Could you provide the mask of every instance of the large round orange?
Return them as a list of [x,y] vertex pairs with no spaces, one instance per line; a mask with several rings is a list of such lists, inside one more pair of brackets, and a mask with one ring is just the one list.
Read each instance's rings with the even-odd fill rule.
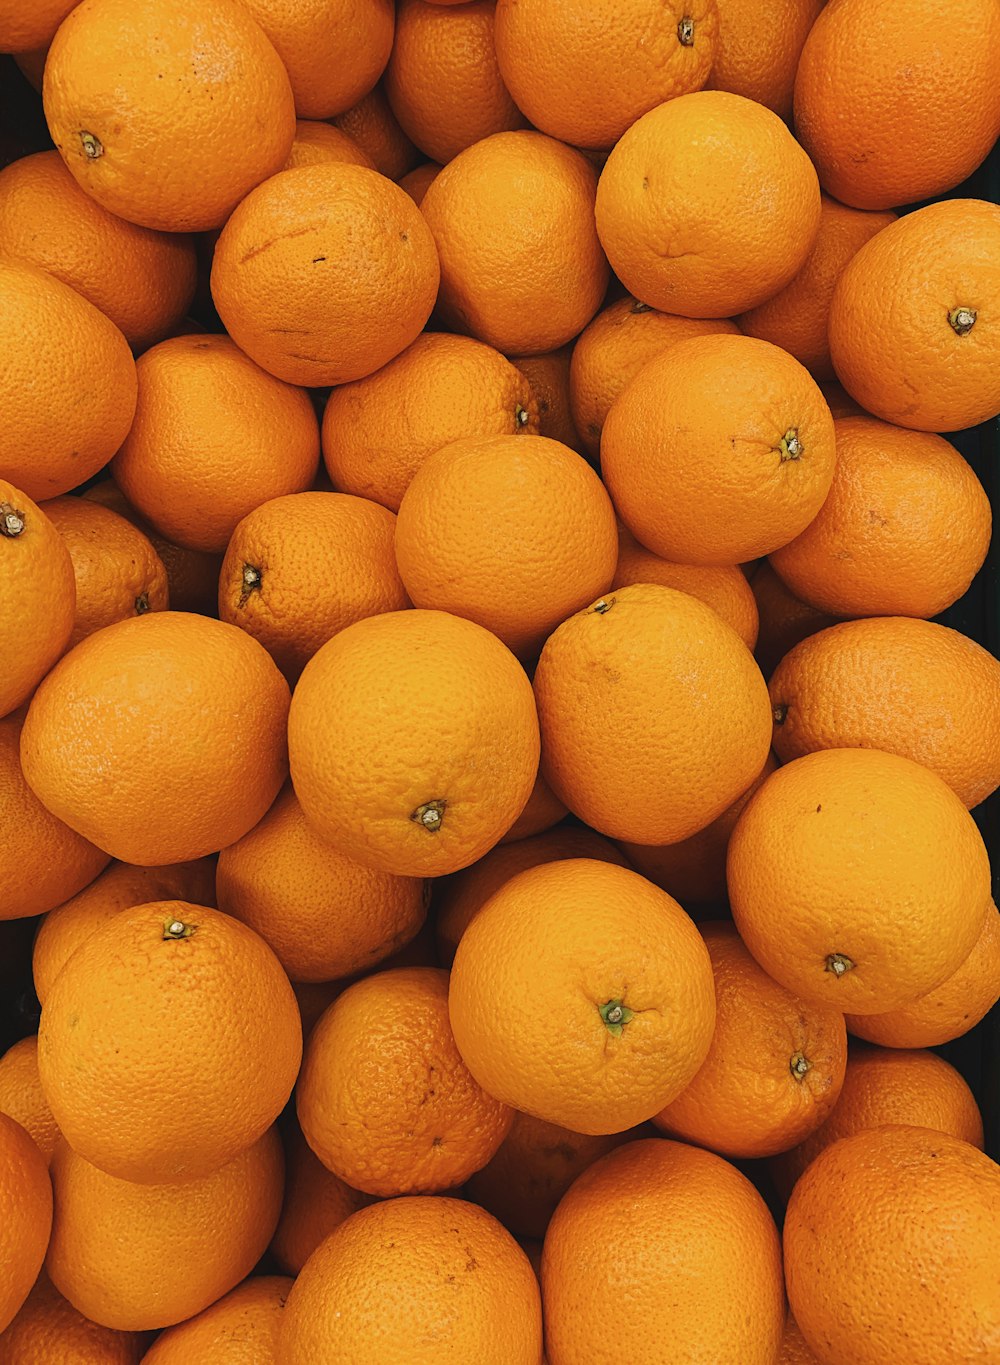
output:
[[542,734],[542,771],[557,795],[582,820],[610,837],[648,844],[676,842],[704,828],[737,799],[761,771],[770,743],[770,712],[765,683],[746,646],[712,609],[690,595],[657,585],[639,585],[619,589],[565,621],[547,640],[533,680]]
[[774,749],[784,762],[818,749],[858,747],[879,749],[913,759],[938,773],[970,809],[986,799],[1000,784],[1000,662],[987,649],[957,631],[939,624],[905,617],[888,617],[842,623],[816,634],[796,646],[779,665],[768,684],[774,713]]
[[0,1251],[4,1272],[0,1287],[0,1331],[6,1328],[22,1306],[41,1268],[49,1242],[53,1210],[53,1194],[45,1159],[32,1139],[21,1125],[4,1113],[0,1113]]
[[0,345],[0,379],[5,394],[0,424],[3,476],[38,501],[69,491],[92,476],[110,459],[130,429],[136,402],[136,371],[128,345],[120,330],[74,289],[36,266],[4,256],[0,261],[0,288],[4,301],[4,324]]
[[806,1341],[824,1365],[938,1365],[945,1360],[988,1360],[1000,1335],[1000,1302],[996,1288],[995,1251],[1000,1235],[1000,1169],[981,1152],[959,1139],[921,1127],[890,1125],[863,1131],[833,1144],[818,1156],[792,1193],[784,1225],[785,1274],[791,1309]]
[[633,296],[656,308],[690,317],[727,317],[754,307],[784,287],[804,265],[818,231],[821,193],[811,162],[779,118],[760,104],[723,91],[702,91],[669,100],[635,122],[615,146],[601,175],[596,201],[597,229],[613,270]]
[[347,134],[331,123],[312,120],[297,120],[293,145],[283,169],[294,169],[302,166],[331,162],[355,164],[375,170],[374,163],[366,152]]
[[351,1214],[373,1202],[371,1197],[349,1187],[321,1163],[306,1141],[294,1118],[283,1132],[286,1169],[284,1199],[281,1216],[270,1245],[270,1251],[280,1268],[289,1275],[297,1276],[315,1249]]
[[559,441],[578,452],[582,450],[581,442],[570,410],[569,373],[572,345],[568,344],[549,352],[531,356],[512,356],[511,360],[528,381],[538,405],[540,435]]
[[839,380],[863,409],[887,421],[919,430],[941,432],[968,427],[995,416],[1000,410],[1000,329],[995,321],[1000,305],[1000,206],[979,200],[955,199],[932,204],[900,219],[861,248],[841,275],[834,292],[829,321],[830,354]]
[[527,801],[537,773],[539,748],[538,723],[530,683],[512,654],[484,628],[443,612],[415,610],[372,617],[349,626],[320,649],[307,666],[295,690],[288,731],[292,780],[306,816],[316,832],[346,855],[367,866],[404,876],[438,876],[471,864],[503,836]]
[[968,955],[982,930],[990,895],[989,862],[979,829],[961,802],[938,775],[908,759],[876,750],[832,749],[809,754],[778,769],[757,792],[740,817],[729,844],[727,873],[733,918],[748,948],[774,979],[807,1001],[861,1014],[875,1014],[911,1002],[943,982]]
[[325,163],[282,172],[248,195],[229,219],[216,245],[211,274],[212,297],[231,338],[267,371],[291,383],[320,386],[360,379],[390,361],[415,339],[429,317],[438,290],[439,271],[433,238],[412,198],[375,171],[343,163]]
[[[620,1132],[650,1118],[680,1093],[707,1056],[715,1020],[714,990],[708,952],[692,922],[671,897],[624,867],[580,857],[529,868],[500,887],[469,924],[458,946],[451,976],[450,1011],[456,1042],[470,1071],[489,1093],[526,1113],[580,1133],[596,1135]],[[525,1028],[525,1018],[544,1020],[544,1029]]]
[[287,775],[286,726],[289,699],[288,686],[262,647],[237,628],[188,613],[161,612],[121,621],[87,638],[50,673],[33,697],[21,738],[21,762],[28,784],[46,807],[80,833],[122,861],[146,865],[195,859],[229,844],[252,828],[270,806]]
[[[0,1059],[0,1112],[16,1120],[35,1142],[47,1163],[50,1159],[60,1133],[44,1095],[39,1078],[37,1036],[33,1035],[19,1040]],[[0,1362],[4,1359],[0,1349]]]
[[227,1365],[260,1365],[260,1361],[273,1360],[286,1301],[294,1280],[286,1276],[260,1275],[251,1277],[200,1313],[160,1334],[143,1358],[143,1365],[215,1365],[224,1360]]
[[749,580],[757,606],[759,627],[755,655],[765,677],[769,678],[780,661],[793,647],[809,636],[837,623],[835,618],[797,599],[766,560],[759,561]]
[[57,1209],[45,1268],[56,1287],[78,1311],[102,1325],[138,1331],[163,1328],[194,1316],[231,1290],[249,1274],[265,1250],[278,1219],[282,1196],[283,1162],[280,1140],[274,1128],[211,1175],[177,1184],[149,1185],[132,1183],[104,1173],[60,1142],[51,1164]]
[[349,1365],[364,1356],[385,1363],[423,1358],[440,1365],[538,1365],[542,1349],[542,1320],[538,1285],[528,1259],[507,1231],[481,1208],[454,1198],[411,1197],[377,1203],[350,1217],[318,1248],[299,1276],[287,1302],[275,1365]]
[[712,65],[717,41],[718,18],[715,0],[636,0],[589,3],[584,0],[498,0],[496,7],[496,46],[500,70],[515,100],[537,129],[581,148],[610,149],[637,119],[655,106],[704,86]]
[[[546,1315],[546,1351],[552,1365],[602,1360],[739,1362],[743,1365],[771,1365],[777,1356],[785,1315],[779,1238],[765,1203],[746,1177],[717,1155],[661,1138],[631,1142],[601,1159],[580,1176],[556,1210],[545,1239],[541,1272]],[[642,1253],[623,1254],[620,1239],[627,1228],[626,1240]]]
[[39,1072],[53,1115],[74,1151],[112,1176],[142,1183],[182,1182],[211,1174],[260,1138],[287,1102],[298,1071],[302,1050],[299,1012],[290,984],[274,954],[259,936],[229,915],[181,901],[158,901],[127,909],[93,931],[66,963],[47,995],[39,1031]]
[[[995,78],[1000,62],[1000,14],[992,0],[953,0],[944,17],[934,0],[898,0],[888,10],[876,0],[831,0],[821,11],[804,45],[795,79],[794,110],[797,134],[816,166],[825,189],[847,205],[878,210],[931,198],[961,183],[983,161],[1000,132],[1000,85]],[[947,41],[942,43],[941,18],[945,18]],[[958,72],[962,97],[955,98]]]
[[0,1360],[5,1365],[68,1365],[72,1362],[84,1362],[88,1365],[139,1365],[144,1356],[145,1341],[139,1333],[125,1332],[98,1325],[77,1311],[55,1288],[43,1270],[19,1312],[5,1332],[0,1335]]
[[601,303],[608,281],[608,267],[594,224],[594,202],[597,180],[595,170],[581,153],[535,131],[496,133],[457,155],[434,180],[420,206],[433,234],[441,263],[441,289],[437,306],[440,317],[451,329],[470,333],[507,354],[525,355],[551,351],[571,340],[590,320]]
[[718,0],[718,29],[714,46],[714,59],[706,88],[728,91],[761,103],[787,121],[791,115],[795,73],[802,47],[825,0],[771,0],[765,7],[757,0]]
[[843,617],[906,615],[925,618],[938,615],[963,595],[982,565],[991,542],[992,518],[989,498],[975,472],[958,451],[941,436],[893,426],[869,417],[848,417],[836,421],[836,467],[828,497],[810,524],[797,537],[771,553],[771,564],[794,594],[821,610]]
[[350,109],[333,120],[334,125],[351,137],[369,156],[377,171],[392,180],[398,180],[419,163],[421,154],[400,127],[389,105],[380,82]]
[[798,362],[773,344],[740,335],[701,336],[679,342],[647,363],[615,401],[605,423],[601,440],[601,470],[620,516],[635,537],[656,554],[679,563],[733,565],[780,548],[805,530],[823,506],[833,480],[836,457],[833,419],[817,385]]
[[29,54],[35,50],[47,48],[60,24],[73,7],[73,0],[42,0],[27,7],[19,0],[5,0],[0,7],[0,53]]

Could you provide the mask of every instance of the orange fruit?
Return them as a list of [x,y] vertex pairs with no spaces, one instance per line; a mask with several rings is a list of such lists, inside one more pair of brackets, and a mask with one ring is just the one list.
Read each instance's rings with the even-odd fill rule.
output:
[[725,91],[700,91],[667,101],[635,121],[615,146],[601,175],[596,204],[598,234],[616,275],[634,296],[657,309],[690,317],[726,318],[756,306],[783,288],[804,265],[817,234],[820,211],[820,189],[811,162],[779,118],[764,106]]
[[296,133],[289,156],[283,169],[294,169],[301,166],[333,162],[355,164],[375,170],[374,163],[366,152],[350,137],[339,128],[327,122],[299,119],[296,124]]
[[110,459],[129,431],[136,403],[136,368],[126,341],[119,329],[73,288],[33,265],[5,256],[0,259],[0,289],[3,293],[5,326],[0,344],[0,368],[5,396],[0,432],[4,476],[31,498],[41,500],[64,493],[91,477]]
[[212,296],[221,319],[235,342],[266,370],[291,383],[319,386],[359,379],[388,363],[416,338],[429,317],[437,293],[439,270],[433,239],[413,199],[377,172],[343,163],[325,163],[282,172],[248,195],[229,219],[216,247],[211,272]]
[[238,522],[265,500],[309,488],[319,461],[318,419],[307,395],[260,368],[227,337],[197,334],[170,338],[144,354],[138,362],[139,395],[134,424],[112,463],[112,475],[130,503],[168,539],[198,551],[223,552]]
[[417,470],[402,499],[395,530],[395,553],[401,579],[415,606],[454,613],[489,629],[520,658],[533,657],[556,626],[610,586],[617,556],[616,512],[598,476],[579,455],[555,440],[508,435],[460,440],[430,455]]
[[744,336],[720,335],[685,339],[649,361],[614,401],[601,436],[602,472],[621,519],[636,538],[656,554],[678,563],[732,565],[778,549],[803,531],[819,512],[830,489],[836,459],[833,418],[815,382],[796,360],[773,344]]
[[991,418],[1000,411],[1000,334],[991,322],[1000,304],[1000,206],[979,200],[955,199],[929,205],[900,219],[861,248],[844,270],[835,288],[829,319],[830,352],[837,376],[852,398],[877,417],[912,429],[937,432],[958,430]]
[[712,65],[719,26],[715,0],[672,0],[666,5],[653,0],[588,4],[581,0],[563,0],[556,6],[543,0],[498,0],[496,7],[496,46],[500,70],[515,100],[534,126],[554,137],[583,148],[610,149],[639,117],[659,104],[704,86]]
[[528,381],[538,404],[539,416],[539,434],[561,442],[576,451],[581,451],[581,443],[570,409],[569,386],[569,369],[572,346],[568,344],[551,352],[533,356],[519,356],[510,358]]
[[[419,207],[427,190],[441,169],[439,163],[428,161],[419,165],[401,177],[397,183],[411,196]],[[464,4],[469,0],[463,0]]]
[[454,1198],[411,1197],[374,1204],[349,1218],[314,1253],[295,1282],[286,1306],[275,1364],[345,1365],[363,1356],[385,1363],[422,1358],[443,1365],[538,1365],[542,1348],[540,1292],[528,1259],[507,1231],[481,1208]]
[[[292,780],[306,817],[318,835],[363,865],[402,876],[437,876],[469,865],[496,843],[524,808],[536,776],[539,750],[538,723],[530,683],[512,654],[483,627],[443,612],[415,610],[367,618],[344,629],[313,656],[296,687],[288,728]],[[394,699],[387,712],[384,698]]]
[[749,581],[757,605],[759,626],[755,656],[765,677],[769,678],[780,661],[793,647],[808,637],[837,623],[836,618],[815,608],[795,597],[766,559],[758,564]]
[[[37,1036],[32,1035],[19,1040],[0,1059],[0,1113],[7,1115],[21,1125],[37,1145],[47,1163],[50,1159],[60,1132],[42,1090],[38,1068]],[[4,1359],[0,1348],[0,1362]]]
[[805,1002],[773,981],[754,961],[733,925],[715,921],[700,928],[712,961],[717,1007],[716,1025],[709,1053],[698,1073],[678,1097],[653,1118],[656,1126],[669,1135],[735,1158],[762,1157],[783,1151],[809,1137],[829,1115],[841,1090],[847,1059],[847,1038],[843,1015],[832,1006],[818,1006]]
[[160,340],[184,317],[193,298],[196,278],[196,262],[193,241],[183,234],[163,234],[131,224],[104,209],[78,185],[55,150],[23,157],[0,172],[0,252],[38,266],[82,294],[122,331],[127,341],[137,352]]
[[0,1361],[5,1365],[55,1365],[59,1362],[84,1362],[88,1365],[138,1365],[144,1357],[144,1340],[139,1334],[101,1326],[80,1314],[54,1287],[43,1269],[19,1312],[4,1333],[0,1334]]
[[395,517],[385,508],[366,499],[338,493],[302,492],[269,500],[253,508],[236,526],[226,551],[219,583],[219,618],[238,626],[259,640],[292,683],[320,646],[351,622],[373,615],[405,608],[411,604],[398,574],[394,552]]
[[43,805],[26,782],[22,772],[19,754],[24,715],[19,711],[0,720],[0,827],[4,832],[4,856],[8,872],[0,884],[0,921],[36,916],[48,911],[86,887],[105,868],[110,856],[76,832]]
[[842,272],[860,248],[883,229],[896,221],[897,215],[889,211],[867,212],[845,206],[824,194],[822,198],[818,233],[811,251],[800,271],[780,292],[740,317],[739,324],[744,334],[775,343],[797,359],[819,380],[834,380],[834,370],[830,354],[828,335],[829,313],[835,287]]
[[975,807],[1000,786],[1000,663],[987,649],[953,629],[931,622],[900,616],[840,623],[803,641],[780,663],[769,683],[775,723],[773,745],[783,762],[820,749],[857,747],[878,749],[913,759],[937,772],[969,808]]
[[285,1195],[280,1219],[271,1242],[270,1251],[280,1268],[290,1275],[297,1276],[315,1249],[350,1215],[372,1202],[371,1197],[351,1188],[325,1167],[306,1142],[297,1123],[291,1121],[284,1130],[284,1146],[286,1165]]
[[790,1312],[786,1320],[781,1346],[781,1351],[776,1365],[820,1365],[818,1358],[810,1349]]
[[214,1365],[222,1359],[229,1365],[259,1365],[260,1361],[273,1360],[286,1301],[294,1280],[287,1276],[260,1275],[250,1277],[216,1302],[193,1317],[168,1329],[159,1336],[143,1358],[143,1365]]
[[0,52],[22,54],[48,46],[58,27],[73,7],[73,0],[41,0],[27,8],[18,0],[4,0],[0,13]]
[[[888,11],[871,0],[833,0],[822,8],[804,45],[795,78],[794,111],[797,134],[815,164],[825,189],[844,203],[866,209],[882,209],[931,198],[961,183],[983,161],[1000,132],[1000,89],[994,77],[1000,61],[1000,15],[991,0],[959,0],[947,8],[947,43],[941,43],[940,11],[932,0],[900,0]],[[961,98],[956,100],[956,78],[961,82]]]
[[990,543],[992,520],[989,497],[969,463],[944,437],[892,426],[869,417],[847,417],[836,422],[836,468],[829,494],[814,520],[793,540],[771,553],[771,563],[793,593],[823,611],[842,616],[936,616],[963,595],[984,562]]
[[289,697],[287,685],[263,648],[237,628],[186,613],[160,612],[116,623],[82,641],[47,677],[33,697],[21,736],[21,763],[28,784],[51,813],[121,861],[145,865],[199,858],[241,838],[269,808],[287,776],[286,725]]
[[837,380],[821,382],[820,387],[835,419],[851,416],[862,416],[867,415],[864,411],[846,391]]
[[135,1184],[103,1173],[64,1143],[58,1144],[51,1167],[57,1209],[45,1268],[55,1286],[79,1312],[105,1326],[137,1331],[170,1326],[201,1312],[248,1276],[266,1248],[278,1218],[282,1196],[283,1162],[280,1140],[273,1128],[221,1168],[204,1177],[166,1185]]
[[776,5],[770,2],[764,11],[758,0],[718,0],[718,28],[714,45],[714,59],[706,87],[735,93],[765,105],[787,121],[791,115],[795,73],[802,47],[825,0],[782,0]]
[[321,425],[324,462],[336,489],[368,498],[396,512],[411,479],[425,459],[435,451],[458,440],[539,431],[538,407],[527,378],[496,350],[471,338],[429,332],[423,333],[397,357],[371,376],[332,390]]
[[44,111],[51,137],[75,179],[105,209],[140,226],[169,231],[194,231],[219,227],[249,190],[282,168],[294,137],[295,109],[288,75],[279,56],[244,6],[231,0],[86,0],[61,26],[48,52],[43,83]]
[[436,241],[441,267],[441,285],[436,311],[446,326],[478,337],[506,354],[526,355],[548,352],[569,342],[589,321],[601,303],[608,281],[608,266],[593,222],[597,173],[582,154],[536,131],[498,132],[460,153],[441,171],[427,191],[420,207]]
[[542,736],[542,771],[558,796],[580,819],[610,837],[645,844],[676,842],[711,824],[750,785],[764,764],[770,741],[770,714],[764,681],[746,646],[712,609],[690,595],[657,585],[640,584],[618,590],[565,621],[547,640],[535,673],[534,685]]
[[22,1306],[41,1268],[48,1244],[52,1224],[53,1194],[45,1159],[32,1139],[21,1125],[4,1113],[0,1113],[0,1262],[5,1267],[0,1289],[0,1333],[8,1326]]
[[603,425],[613,402],[646,363],[679,341],[695,336],[739,332],[734,322],[723,319],[698,320],[662,313],[628,295],[608,305],[585,328],[574,344],[570,366],[570,401],[573,420],[586,450],[593,456],[598,456]]
[[[627,869],[586,857],[529,868],[501,886],[470,923],[458,946],[451,975],[449,1007],[456,1043],[471,1073],[489,1093],[523,1112],[581,1133],[595,1135],[621,1132],[657,1114],[694,1076],[708,1052],[715,1020],[714,993],[707,951],[692,922],[670,896]],[[543,1031],[524,1027],[525,1016],[545,1021]]]
[[908,759],[873,749],[832,749],[809,754],[782,767],[765,782],[742,813],[729,843],[727,873],[733,917],[748,948],[768,974],[808,1003],[829,1004],[847,1013],[876,1014],[911,1002],[943,982],[968,955],[982,930],[990,893],[989,864],[982,838],[967,809],[938,775]]
[[785,1271],[790,1307],[806,1341],[824,1365],[847,1359],[858,1365],[932,1365],[947,1360],[988,1359],[1000,1334],[1000,1302],[997,1297],[994,1250],[1000,1230],[1000,1171],[981,1151],[958,1139],[923,1128],[893,1125],[863,1131],[831,1145],[814,1161],[793,1192],[784,1223]]
[[[717,1155],[663,1139],[648,1139],[627,1144],[598,1161],[580,1176],[556,1210],[546,1236],[542,1259],[542,1281],[546,1315],[546,1350],[551,1365],[568,1365],[597,1359],[737,1361],[742,1365],[771,1365],[777,1354],[785,1317],[779,1238],[765,1203],[746,1177]],[[612,1254],[625,1227],[641,1255]]]
[[420,162],[420,153],[400,127],[388,103],[382,85],[378,84],[356,104],[334,119],[333,123],[355,141],[371,159],[377,171],[390,179],[398,180]]
[[568,813],[567,808],[555,795],[539,772],[527,802],[520,814],[500,842],[507,843],[530,837],[548,830],[563,820]]

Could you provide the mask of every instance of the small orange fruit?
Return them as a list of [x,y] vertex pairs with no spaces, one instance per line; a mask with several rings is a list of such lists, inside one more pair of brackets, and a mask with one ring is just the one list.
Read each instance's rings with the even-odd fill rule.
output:
[[714,47],[714,59],[706,88],[725,90],[759,102],[787,121],[791,115],[795,73],[803,44],[825,0],[773,0],[763,9],[759,0],[718,0],[718,27]]
[[[442,168],[437,162],[428,161],[419,165],[401,177],[398,182],[401,188],[405,190],[419,207],[427,190]],[[467,4],[468,0],[462,1]]]
[[0,9],[0,52],[22,55],[30,53],[34,50],[47,48],[60,24],[73,7],[73,0],[41,0],[27,9],[19,0],[5,0]]
[[796,598],[765,558],[756,566],[749,581],[757,605],[759,625],[755,656],[765,677],[769,678],[782,658],[796,645],[806,638],[837,623],[836,618]]
[[817,1356],[811,1351],[790,1311],[786,1320],[781,1346],[781,1351],[776,1365],[822,1365]]
[[291,151],[283,169],[294,169],[301,166],[333,162],[353,164],[375,169],[374,163],[365,151],[347,134],[337,127],[327,122],[310,120],[298,120]]
[[515,356],[510,359],[528,380],[538,405],[539,419],[538,434],[561,442],[576,451],[581,452],[581,443],[570,409],[569,384],[569,371],[572,346],[568,344],[553,351],[532,356]]
[[140,1334],[100,1326],[77,1311],[55,1288],[43,1269],[21,1309],[5,1332],[0,1335],[0,1360],[5,1365],[55,1365],[59,1362],[84,1362],[88,1365],[139,1365],[144,1356],[145,1342]]
[[373,1201],[371,1197],[349,1187],[323,1164],[308,1145],[297,1123],[293,1120],[285,1127],[283,1137],[286,1165],[285,1193],[281,1216],[270,1245],[270,1251],[282,1270],[296,1277],[315,1249],[349,1216]]
[[260,1361],[273,1360],[286,1301],[294,1281],[289,1276],[251,1276],[216,1302],[191,1318],[162,1332],[143,1358],[143,1365],[214,1365],[223,1360],[229,1365],[259,1365]]
[[5,1270],[0,1285],[0,1333],[8,1326],[23,1304],[41,1268],[49,1242],[53,1210],[53,1194],[45,1159],[33,1140],[19,1123],[4,1113],[0,1113],[0,1260]]
[[350,109],[331,121],[362,148],[372,161],[376,170],[389,179],[398,180],[419,163],[420,153],[400,127],[387,101],[381,82],[372,89]]
[[[0,1113],[7,1115],[21,1125],[37,1145],[47,1163],[50,1159],[60,1133],[42,1089],[38,1069],[37,1036],[32,1035],[19,1040],[0,1059]],[[0,1362],[4,1354],[0,1349]]]
[[564,819],[568,813],[567,808],[554,794],[548,784],[539,772],[527,802],[518,818],[499,842],[506,843],[527,838],[550,829]]

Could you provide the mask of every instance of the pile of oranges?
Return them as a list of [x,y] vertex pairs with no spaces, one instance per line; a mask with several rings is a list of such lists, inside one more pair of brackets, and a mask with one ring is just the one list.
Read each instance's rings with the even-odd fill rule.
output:
[[936,1050],[977,1026],[1000,998],[1000,920],[975,809],[1000,786],[1000,659],[936,618],[965,594],[987,559],[991,500],[949,434],[1000,414],[1000,206],[952,192],[982,166],[1000,132],[1000,7],[991,0],[81,0],[0,0],[1,78],[35,84],[52,145],[0,170],[0,921],[34,921],[32,971],[41,1022],[0,1057],[0,1365],[1000,1365],[1000,1179],[969,1084]]

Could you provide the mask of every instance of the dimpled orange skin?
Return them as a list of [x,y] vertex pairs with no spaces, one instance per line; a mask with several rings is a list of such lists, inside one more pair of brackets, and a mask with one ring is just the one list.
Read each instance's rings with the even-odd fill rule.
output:
[[817,632],[838,623],[835,617],[822,612],[796,598],[765,559],[759,562],[750,579],[751,588],[757,605],[759,625],[755,656],[765,677],[769,678],[780,661],[799,642]]
[[570,411],[569,390],[569,372],[572,344],[568,344],[553,351],[535,356],[511,356],[512,361],[527,379],[538,404],[539,416],[539,434],[561,442],[576,451],[582,453],[582,444]]
[[297,1276],[315,1249],[349,1216],[372,1202],[372,1197],[351,1188],[325,1167],[309,1146],[296,1122],[289,1122],[283,1134],[286,1167],[285,1190],[281,1216],[270,1245],[270,1251],[280,1268],[289,1275]]
[[6,1328],[23,1304],[41,1268],[49,1242],[53,1208],[53,1195],[45,1158],[23,1127],[8,1115],[0,1112],[0,1255],[4,1269],[0,1290],[0,1331]]
[[223,1359],[227,1365],[260,1365],[261,1361],[273,1360],[285,1304],[294,1281],[288,1276],[253,1276],[192,1318],[168,1329],[158,1337],[143,1358],[143,1365],[215,1365]]
[[[832,300],[829,327],[830,353],[839,381],[864,410],[896,425],[933,432],[955,431],[994,417],[1000,409],[1000,333],[994,321],[1000,306],[1000,206],[980,200],[956,199],[934,203],[905,216],[861,248],[841,275]],[[948,319],[962,310],[978,315],[970,330],[960,336]]]
[[1000,1332],[995,1250],[1000,1232],[1000,1170],[981,1151],[958,1139],[923,1128],[891,1125],[859,1132],[828,1147],[799,1180],[790,1200],[784,1226],[785,1273],[791,1309],[805,1339],[824,1365],[850,1359],[856,1365],[937,1365],[946,1360],[990,1359]]
[[57,1211],[45,1266],[56,1288],[80,1311],[98,1323],[124,1330],[141,1331],[169,1326],[199,1313],[244,1280],[264,1253],[278,1219],[282,1199],[283,1155],[275,1128],[209,1176],[179,1184],[145,1185],[119,1180],[100,1171],[62,1142],[57,1146],[52,1166]]
[[731,837],[726,865],[733,918],[748,948],[773,978],[810,1003],[833,1005],[846,1013],[875,1014],[910,1003],[942,983],[965,959],[981,933],[990,896],[989,862],[980,832],[963,804],[938,775],[903,757],[866,749],[832,749],[798,758],[772,775],[746,807]]
[[701,336],[680,342],[647,363],[612,405],[601,438],[602,473],[620,516],[636,539],[656,554],[678,563],[733,565],[780,548],[804,530],[819,512],[833,481],[836,456],[833,417],[815,382],[795,359],[770,343],[743,336]]
[[[630,1143],[602,1158],[581,1175],[556,1210],[544,1242],[541,1274],[546,1314],[546,1350],[551,1365],[576,1365],[580,1361],[626,1360],[675,1365],[730,1361],[746,1365],[772,1365],[777,1355],[785,1317],[779,1237],[765,1203],[746,1177],[716,1154],[655,1137]],[[623,1231],[644,1251],[637,1257],[608,1254],[620,1241]]]
[[[112,856],[142,866],[196,859],[239,839],[264,815],[287,777],[288,686],[262,647],[237,628],[188,613],[160,612],[117,623],[87,638],[52,671],[33,696],[21,738],[21,763],[27,782],[49,810]],[[110,764],[115,776],[113,787],[106,782]]]
[[88,1365],[138,1365],[144,1357],[145,1342],[139,1334],[122,1332],[96,1324],[78,1312],[54,1287],[43,1270],[21,1309],[6,1331],[0,1334],[0,1360],[5,1365],[71,1365],[75,1362],[84,1362]]
[[[715,1021],[714,989],[708,953],[692,922],[672,898],[628,869],[584,857],[529,868],[501,886],[470,923],[458,945],[451,977],[449,1008],[456,1041],[468,1068],[488,1092],[526,1113],[580,1133],[597,1135],[620,1132],[650,1118],[681,1092],[706,1058]],[[626,1012],[624,1022],[603,1017],[614,1001]],[[525,1012],[546,1022],[543,1031],[524,1028]]]
[[359,165],[374,170],[375,166],[368,154],[349,135],[330,123],[311,120],[297,120],[296,133],[289,156],[283,169],[294,169],[301,166],[333,161]]
[[567,343],[590,321],[603,299],[609,276],[608,265],[593,222],[597,175],[583,154],[534,130],[497,133],[459,154],[435,177],[420,206],[436,242],[441,265],[441,288],[436,309],[447,327],[470,333],[506,354],[527,355],[548,352]]
[[47,47],[60,24],[73,7],[73,0],[43,0],[26,8],[20,0],[5,0],[0,9],[0,51],[5,53],[28,54]]
[[287,382],[316,387],[360,379],[390,361],[418,336],[429,316],[438,290],[439,268],[433,239],[413,199],[377,172],[343,163],[326,163],[282,172],[248,195],[226,223],[214,253],[211,276],[212,299],[232,339],[262,367]]
[[50,1159],[59,1135],[59,1131],[41,1087],[37,1059],[37,1036],[32,1035],[17,1041],[0,1059],[0,1113],[6,1114],[20,1124],[35,1142],[46,1161]]
[[[296,687],[288,728],[292,780],[307,819],[320,836],[363,865],[405,876],[440,876],[471,864],[498,841],[523,809],[536,778],[539,752],[538,721],[529,680],[511,653],[484,628],[442,612],[415,610],[368,618],[344,629],[312,658]],[[392,711],[386,712],[382,698],[393,697]]]
[[790,1312],[787,1317],[781,1345],[781,1351],[776,1365],[822,1365],[818,1358],[809,1348]]
[[777,115],[748,99],[722,91],[702,91],[672,99],[637,120],[615,146],[601,175],[596,202],[597,230],[614,272],[631,293],[654,308],[689,317],[726,318],[754,307],[787,285],[805,263],[819,229],[820,189],[811,162]]
[[427,190],[442,168],[437,162],[428,161],[421,164],[401,177],[398,182],[401,188],[405,190],[419,207]]
[[379,83],[348,111],[332,120],[333,124],[349,135],[370,157],[377,171],[392,180],[397,180],[418,165],[422,155],[399,126],[385,96],[383,85]]
[[758,0],[718,0],[718,25],[713,62],[706,88],[726,90],[759,102],[787,121],[791,115],[795,73],[803,44],[825,0],[771,0],[765,6]]
[[[773,746],[784,763],[818,749],[854,747],[873,748],[911,758],[938,773],[970,809],[976,806],[1000,786],[1000,663],[987,649],[955,630],[939,624],[906,617],[886,617],[838,624],[801,642],[780,663],[768,684],[775,715]],[[892,696],[891,708],[880,699]]]
[[517,819],[500,841],[501,844],[518,841],[546,831],[561,822],[568,813],[567,808],[555,795],[539,773],[527,802]]
[[[881,209],[933,198],[967,178],[985,158],[1000,131],[1000,87],[995,78],[1000,60],[1000,14],[992,0],[956,0],[943,15],[935,0],[902,0],[888,9],[871,0],[831,0],[820,13],[803,48],[795,79],[794,110],[797,134],[815,164],[825,189],[843,203],[866,209]],[[877,41],[863,41],[861,35],[878,34]]]
[[713,822],[750,785],[765,763],[770,743],[770,709],[764,681],[746,646],[713,609],[687,594],[654,584],[621,588],[565,621],[546,641],[535,673],[534,685],[542,734],[542,772],[556,793],[577,817],[609,837],[647,844],[677,843]]

